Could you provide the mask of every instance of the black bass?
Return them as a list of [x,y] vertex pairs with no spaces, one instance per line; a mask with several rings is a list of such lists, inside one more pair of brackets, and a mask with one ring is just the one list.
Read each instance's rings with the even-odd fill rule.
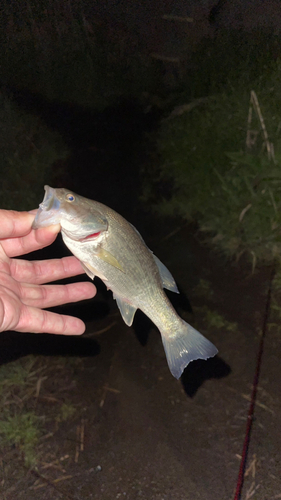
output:
[[113,293],[124,321],[127,325],[131,327],[136,310],[140,309],[153,321],[160,331],[169,367],[172,374],[178,379],[187,365],[192,361],[198,359],[206,359],[215,355],[218,351],[214,345],[191,326],[178,316],[164,292],[163,288],[179,293],[175,282],[169,271],[149,249],[136,229],[120,215],[108,207],[98,202],[87,199],[63,188],[57,190],[45,185],[45,196],[37,212],[33,225],[34,229],[60,223],[63,241],[70,250],[80,261],[85,271],[92,280],[97,275]]

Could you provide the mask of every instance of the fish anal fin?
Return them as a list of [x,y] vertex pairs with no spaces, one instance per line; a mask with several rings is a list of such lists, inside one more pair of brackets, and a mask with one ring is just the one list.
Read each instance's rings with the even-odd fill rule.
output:
[[131,326],[133,322],[134,317],[136,310],[136,308],[129,304],[129,303],[113,294],[114,297],[116,301],[121,314],[124,321],[128,326]]
[[176,283],[173,277],[170,272],[162,262],[153,254],[153,257],[158,268],[161,277],[163,288],[165,288],[176,293],[179,293]]

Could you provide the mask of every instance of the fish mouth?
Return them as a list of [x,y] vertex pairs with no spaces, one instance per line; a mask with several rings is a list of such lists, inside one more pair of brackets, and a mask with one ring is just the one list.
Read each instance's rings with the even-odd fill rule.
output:
[[33,222],[32,227],[34,229],[45,227],[52,225],[60,224],[61,218],[60,210],[61,204],[59,200],[56,195],[56,189],[46,185],[44,187],[45,191],[45,195],[42,203],[39,204],[39,208],[37,212],[36,216]]

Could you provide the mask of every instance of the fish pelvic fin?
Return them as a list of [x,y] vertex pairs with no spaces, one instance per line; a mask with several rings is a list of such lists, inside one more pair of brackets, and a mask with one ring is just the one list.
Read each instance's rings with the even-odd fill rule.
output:
[[109,252],[102,248],[101,247],[99,251],[95,256],[97,257],[104,261],[123,272],[124,272],[124,270],[121,265],[113,255]]
[[101,279],[106,282],[107,280],[107,278],[99,271],[98,271],[92,266],[88,263],[87,263],[80,261],[81,264],[86,274],[93,280],[94,280],[95,276],[97,276]]
[[198,359],[207,359],[214,356],[219,352],[213,344],[190,325],[182,320],[182,327],[178,332],[174,334],[163,332],[162,335],[162,339],[170,371],[175,378],[179,379],[187,365],[192,361]]

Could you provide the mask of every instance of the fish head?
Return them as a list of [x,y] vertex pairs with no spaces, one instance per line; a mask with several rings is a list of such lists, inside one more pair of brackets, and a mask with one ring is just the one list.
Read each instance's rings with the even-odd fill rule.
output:
[[52,188],[47,185],[44,186],[45,194],[43,201],[40,205],[33,223],[32,228],[36,229],[56,224],[60,224],[62,233],[75,241],[87,241],[96,239],[107,231],[108,227],[108,223],[106,218],[95,206],[95,202],[64,188]]

